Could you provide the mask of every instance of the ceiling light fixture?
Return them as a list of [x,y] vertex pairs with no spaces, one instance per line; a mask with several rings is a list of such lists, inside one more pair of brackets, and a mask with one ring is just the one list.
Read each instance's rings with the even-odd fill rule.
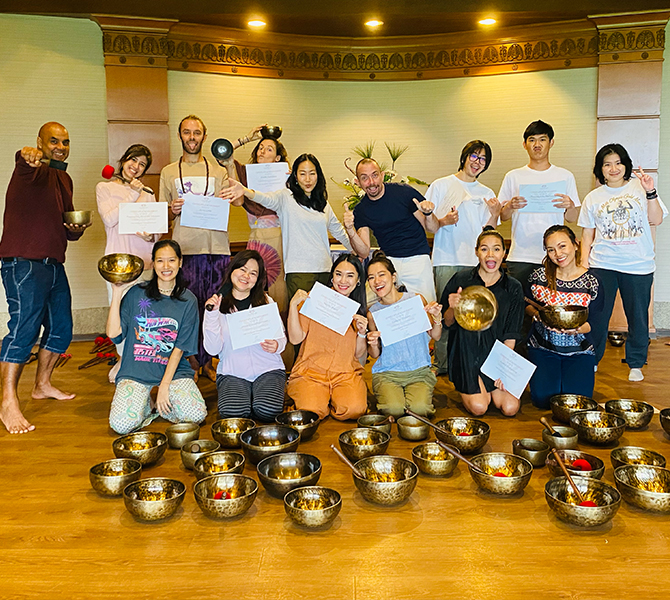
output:
[[496,19],[492,18],[486,18],[479,21],[477,22],[481,25],[485,25],[487,26],[489,25],[493,25],[497,22]]
[[261,28],[266,26],[266,22],[260,19],[253,19],[248,21],[248,26],[250,27],[257,28]]
[[380,26],[384,24],[382,20],[373,19],[366,22],[365,23],[366,26],[370,28],[375,28]]

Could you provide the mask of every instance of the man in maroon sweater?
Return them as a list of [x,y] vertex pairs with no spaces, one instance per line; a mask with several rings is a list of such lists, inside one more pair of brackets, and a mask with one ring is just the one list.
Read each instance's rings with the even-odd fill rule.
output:
[[35,428],[22,414],[17,393],[18,381],[43,326],[44,330],[39,348],[36,378],[32,394],[33,399],[53,398],[67,401],[75,396],[52,386],[51,375],[58,356],[67,350],[72,338],[72,323],[70,290],[63,264],[68,240],[78,240],[87,226],[63,224],[63,212],[73,210],[72,197],[73,187],[71,177],[63,170],[71,147],[67,130],[59,123],[49,122],[42,126],[38,135],[36,148],[24,147],[15,157],[16,165],[6,193],[3,234],[0,243],[1,272],[10,314],[8,335],[3,339],[0,354],[0,376],[2,380],[2,402],[0,406],[0,419],[10,433],[25,433]]

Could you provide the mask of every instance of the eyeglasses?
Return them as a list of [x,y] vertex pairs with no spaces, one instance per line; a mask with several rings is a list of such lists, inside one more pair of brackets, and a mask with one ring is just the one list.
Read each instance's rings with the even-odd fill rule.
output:
[[473,153],[469,155],[469,159],[473,162],[478,162],[483,165],[485,165],[487,161],[487,160],[486,156],[480,156],[475,153]]

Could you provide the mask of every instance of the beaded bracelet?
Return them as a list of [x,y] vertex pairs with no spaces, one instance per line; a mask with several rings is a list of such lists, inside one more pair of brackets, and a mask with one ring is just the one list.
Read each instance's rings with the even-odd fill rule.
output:
[[646,197],[648,200],[652,200],[657,198],[658,196],[657,191],[654,187],[654,189],[647,191],[646,192]]

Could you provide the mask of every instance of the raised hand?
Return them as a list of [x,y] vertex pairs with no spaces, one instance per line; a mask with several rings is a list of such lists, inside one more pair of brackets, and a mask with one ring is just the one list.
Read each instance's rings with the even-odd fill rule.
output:
[[645,173],[641,166],[639,166],[638,171],[633,173],[638,179],[646,192],[653,190],[655,186],[653,178],[648,174]]
[[459,287],[456,293],[449,294],[448,299],[449,303],[449,307],[454,308],[457,306],[460,301],[461,297],[462,287]]
[[41,161],[43,154],[42,150],[36,148],[30,147],[24,147],[21,151],[21,156],[26,162],[30,167],[36,168],[41,165]]
[[415,198],[413,198],[413,201],[417,207],[423,214],[427,216],[433,213],[435,206],[433,203],[427,200],[424,200],[420,202]]
[[228,178],[228,187],[221,189],[217,195],[222,198],[231,201],[238,198],[244,196],[246,189],[240,182],[232,178]]
[[346,206],[343,215],[343,224],[346,230],[350,233],[354,228],[354,212],[347,207]]
[[432,301],[424,306],[424,310],[430,315],[434,317],[434,321],[440,320],[442,316],[442,305],[437,303],[436,301]]
[[215,294],[207,300],[205,306],[208,311],[212,311],[219,310],[221,304],[222,296],[219,294]]
[[299,304],[307,299],[309,295],[305,290],[298,289],[289,303],[293,307],[295,307]]
[[353,321],[358,332],[362,336],[366,334],[368,325],[368,319],[364,316],[356,313],[353,317]]
[[485,198],[485,201],[488,207],[490,214],[495,217],[499,217],[502,209],[502,206],[496,197],[491,198]]

